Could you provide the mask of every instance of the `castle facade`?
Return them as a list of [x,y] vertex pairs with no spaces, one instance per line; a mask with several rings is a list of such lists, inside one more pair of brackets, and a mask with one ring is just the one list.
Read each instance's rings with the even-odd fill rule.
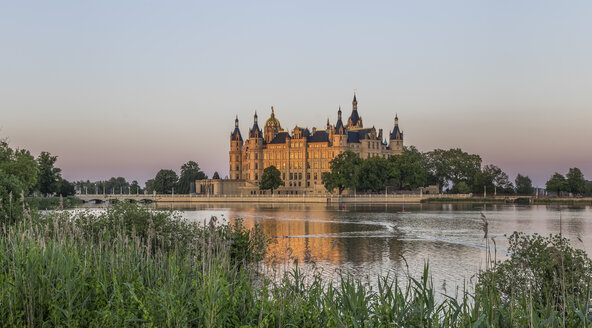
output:
[[270,116],[265,123],[262,130],[259,125],[257,113],[255,113],[253,124],[244,140],[240,131],[238,117],[235,120],[235,127],[230,136],[229,167],[229,179],[225,192],[223,187],[213,188],[210,192],[215,194],[214,189],[219,189],[218,193],[249,194],[265,193],[258,190],[258,185],[265,168],[274,165],[280,172],[285,185],[276,191],[280,194],[289,194],[326,193],[321,179],[322,173],[330,170],[330,161],[342,152],[349,150],[364,158],[379,156],[386,158],[403,152],[403,134],[398,125],[398,117],[395,116],[393,130],[384,138],[382,129],[377,130],[373,127],[365,128],[358,110],[358,103],[354,92],[351,114],[344,125],[340,107],[335,125],[331,125],[328,118],[325,129],[314,128],[310,129],[297,126],[290,132],[283,129],[272,108]]

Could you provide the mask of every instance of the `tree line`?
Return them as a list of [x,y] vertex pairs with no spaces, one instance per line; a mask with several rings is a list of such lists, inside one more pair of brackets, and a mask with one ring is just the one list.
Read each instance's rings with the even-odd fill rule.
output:
[[[510,194],[531,195],[535,192],[531,180],[527,175],[518,174],[513,184],[505,172],[495,165],[482,165],[482,158],[478,155],[465,152],[458,148],[445,150],[439,149],[423,153],[412,147],[405,147],[402,154],[390,156],[389,158],[375,157],[363,159],[353,152],[347,151],[340,154],[330,162],[330,171],[322,174],[322,181],[326,189],[331,192],[335,189],[340,195],[345,189],[366,192],[380,192],[392,190],[413,190],[430,185],[438,185],[440,192],[455,193],[494,194]],[[557,172],[547,183],[547,190],[560,194],[568,192],[574,195],[592,195],[592,181],[586,181],[581,171],[577,168],[571,168],[568,173],[566,178]]]

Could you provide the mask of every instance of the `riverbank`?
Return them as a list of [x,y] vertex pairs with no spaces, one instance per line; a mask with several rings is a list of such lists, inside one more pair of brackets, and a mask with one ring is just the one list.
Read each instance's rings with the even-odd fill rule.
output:
[[[234,327],[239,326],[258,327],[335,327],[436,326],[440,327],[539,326],[586,326],[592,319],[588,309],[589,264],[582,254],[572,252],[564,239],[543,239],[539,235],[531,240],[516,236],[515,245],[526,245],[512,251],[523,264],[525,258],[535,257],[542,267],[524,267],[524,273],[516,263],[498,264],[494,279],[484,271],[470,287],[438,302],[427,264],[421,276],[410,277],[406,283],[392,276],[380,278],[378,288],[372,289],[363,280],[344,272],[339,283],[327,281],[312,272],[304,272],[297,267],[278,280],[270,280],[258,265],[268,242],[259,229],[247,230],[239,224],[191,224],[166,211],[150,211],[132,204],[119,204],[100,214],[79,212],[69,216],[64,212],[29,217],[6,227],[0,242],[0,326],[81,326]],[[570,259],[561,268],[550,261],[559,255]],[[537,289],[524,288],[535,283],[518,279],[506,280],[509,276],[537,280]],[[548,248],[532,250],[531,245],[553,245]]]
[[470,197],[466,198],[436,197],[422,199],[420,203],[433,204],[462,203],[469,204],[507,204],[530,205],[563,205],[586,206],[592,206],[592,198],[544,198],[524,197],[516,196],[508,197],[500,196],[495,198]]

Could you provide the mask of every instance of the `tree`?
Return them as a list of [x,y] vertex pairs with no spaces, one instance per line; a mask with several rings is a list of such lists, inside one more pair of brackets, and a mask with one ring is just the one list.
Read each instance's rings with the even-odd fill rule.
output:
[[546,183],[546,187],[547,191],[557,193],[558,195],[562,192],[566,191],[567,189],[567,185],[566,180],[564,176],[556,172]]
[[141,189],[138,182],[139,181],[133,180],[129,188],[130,188],[129,190],[131,194],[137,194],[141,193]]
[[154,190],[154,179],[150,179],[146,181],[145,186],[145,191],[150,194],[152,194]]
[[583,174],[579,168],[570,168],[568,173],[566,175],[566,191],[567,191],[575,195],[583,195],[586,190],[586,181]]
[[586,181],[586,190],[585,195],[588,197],[592,196],[592,181]]
[[57,160],[57,156],[53,156],[48,152],[41,152],[37,159],[39,167],[39,174],[37,182],[38,189],[41,193],[45,195],[49,195],[58,192],[59,188],[59,183],[61,179],[61,169],[54,167],[54,165]]
[[420,152],[413,146],[409,147],[405,147],[403,153],[399,155],[390,156],[389,161],[394,165],[391,179],[395,179],[398,180],[398,185],[399,189],[403,189],[410,190],[425,186],[427,184],[429,173],[427,159],[425,155]]
[[484,191],[484,188],[486,188],[487,192],[493,194],[496,189],[498,193],[506,194],[510,194],[514,192],[514,188],[512,184],[509,180],[509,176],[498,167],[494,165],[485,165],[483,169],[476,173],[474,178],[472,187],[473,193],[480,193]]
[[272,195],[274,191],[280,186],[285,185],[281,178],[281,173],[276,167],[272,165],[264,169],[259,186],[259,190],[271,190]]
[[480,155],[471,154],[464,152],[459,148],[447,150],[437,149],[427,153],[427,158],[430,175],[430,180],[438,183],[441,189],[451,184],[456,185],[460,182],[465,182],[468,186],[472,186],[474,177],[481,169],[481,165],[482,161]]
[[60,179],[59,183],[59,187],[57,193],[57,194],[63,196],[63,197],[72,196],[75,194],[75,188],[74,184],[73,184],[68,181],[64,179]]
[[27,194],[33,190],[37,182],[39,171],[38,163],[28,150],[20,149],[11,149],[6,141],[0,141],[0,170],[2,170],[8,175],[13,176],[20,181],[23,193]]
[[532,195],[534,192],[534,188],[533,188],[531,179],[527,176],[523,176],[520,174],[518,174],[515,180],[516,188],[516,193],[522,195]]
[[357,177],[360,165],[362,161],[357,154],[351,151],[346,151],[341,153],[330,162],[330,172],[324,172],[322,176],[322,181],[326,189],[330,192],[337,188],[340,196],[345,188],[351,189],[357,187],[358,178]]
[[214,173],[212,179],[216,179],[216,180],[220,179],[219,173],[217,171],[215,172]]
[[157,174],[154,179],[152,187],[157,193],[162,194],[170,194],[173,192],[173,188],[177,185],[178,181],[178,176],[173,170],[161,169]]
[[462,181],[452,186],[451,193],[460,194],[468,194],[470,191],[471,190],[467,183],[463,181]]
[[375,191],[379,191],[384,190],[387,184],[396,178],[398,182],[398,172],[392,163],[388,160],[382,157],[371,157],[362,161],[357,176],[357,186],[360,190]]
[[207,179],[207,175],[201,171],[197,162],[193,161],[190,161],[182,165],[181,170],[181,174],[177,186],[177,192],[181,194],[189,194],[191,191],[191,187],[195,182],[197,180]]

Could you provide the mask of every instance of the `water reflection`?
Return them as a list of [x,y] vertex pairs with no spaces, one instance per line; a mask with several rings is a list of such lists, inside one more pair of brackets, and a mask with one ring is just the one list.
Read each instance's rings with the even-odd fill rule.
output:
[[590,253],[592,249],[592,237],[586,234],[592,223],[592,209],[588,207],[562,207],[458,204],[400,206],[396,205],[348,206],[344,208],[337,205],[253,205],[201,204],[203,205],[175,206],[190,220],[204,220],[212,216],[233,220],[239,217],[244,219],[247,226],[261,224],[266,234],[273,237],[275,241],[270,247],[269,262],[278,267],[290,267],[296,261],[301,265],[309,265],[321,270],[326,279],[336,279],[339,271],[345,270],[361,278],[367,277],[370,281],[379,274],[403,275],[407,272],[416,277],[420,275],[425,263],[429,263],[435,286],[440,291],[452,292],[466,281],[470,281],[477,272],[485,266],[485,243],[480,212],[484,213],[489,222],[489,236],[495,239],[497,259],[503,259],[508,245],[505,236],[517,231],[547,235],[561,232],[572,241],[573,245]]

